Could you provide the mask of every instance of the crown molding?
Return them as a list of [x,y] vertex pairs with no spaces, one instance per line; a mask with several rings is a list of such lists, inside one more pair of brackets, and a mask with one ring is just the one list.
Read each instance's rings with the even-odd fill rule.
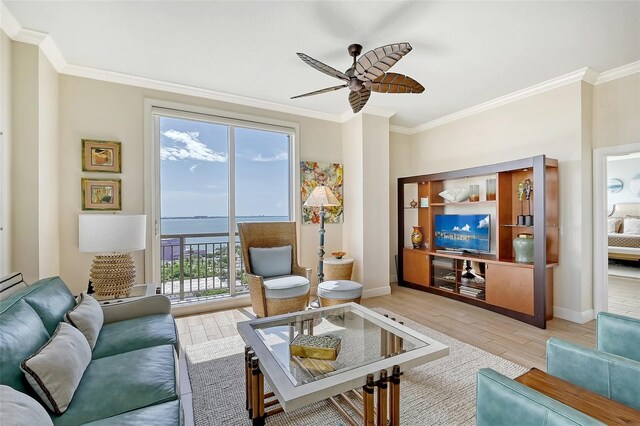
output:
[[389,131],[392,132],[406,135],[410,135],[414,134],[413,129],[397,125],[390,125],[389,127]]
[[411,128],[411,134],[415,134],[427,130],[483,112],[520,100],[572,83],[580,81],[585,81],[587,82],[594,81],[598,73],[587,67],[582,69],[541,83],[512,93],[480,104],[436,119]]
[[7,36],[13,40],[22,27],[21,26],[13,14],[9,10],[4,3],[0,0],[0,26]]
[[185,95],[225,102],[290,114],[334,122],[342,122],[339,115],[310,110],[246,97],[218,92],[213,90],[162,81],[115,72],[67,64],[60,72],[62,74],[108,82]]
[[[390,118],[396,114],[396,112],[380,108],[366,105],[360,112],[364,114],[372,115],[381,117],[386,118]],[[341,123],[348,121],[357,115],[350,109],[341,114],[340,117]]]
[[617,79],[628,76],[633,74],[640,73],[640,61],[635,61],[637,62],[630,63],[617,68],[600,73],[600,74],[594,84],[597,85]]

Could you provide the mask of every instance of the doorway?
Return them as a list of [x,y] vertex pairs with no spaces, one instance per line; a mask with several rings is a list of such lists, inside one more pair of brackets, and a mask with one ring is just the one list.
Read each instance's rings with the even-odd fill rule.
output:
[[640,234],[636,233],[640,220],[640,144],[636,143],[615,147],[594,149],[594,307],[596,312],[605,311],[632,317],[640,318]]

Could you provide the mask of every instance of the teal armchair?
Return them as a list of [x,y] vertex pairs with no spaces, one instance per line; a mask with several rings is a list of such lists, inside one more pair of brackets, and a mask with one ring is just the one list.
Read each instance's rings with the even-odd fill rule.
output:
[[600,312],[597,317],[597,350],[617,355],[640,362],[640,319],[637,319],[604,312]]

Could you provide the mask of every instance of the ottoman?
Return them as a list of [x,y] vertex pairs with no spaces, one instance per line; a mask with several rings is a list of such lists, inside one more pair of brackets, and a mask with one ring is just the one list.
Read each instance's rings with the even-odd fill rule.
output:
[[321,307],[324,307],[351,302],[360,303],[362,292],[362,285],[354,281],[346,280],[330,280],[322,282],[318,285],[317,292]]

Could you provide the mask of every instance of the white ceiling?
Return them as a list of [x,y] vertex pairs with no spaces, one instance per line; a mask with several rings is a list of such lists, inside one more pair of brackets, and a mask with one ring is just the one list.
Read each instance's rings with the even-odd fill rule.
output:
[[6,5],[24,28],[49,33],[69,64],[187,85],[337,115],[349,110],[346,90],[293,100],[291,96],[341,83],[311,68],[294,54],[301,51],[344,72],[352,64],[345,48],[352,43],[361,43],[366,51],[384,44],[409,41],[414,49],[391,69],[411,76],[427,87],[423,94],[372,94],[369,106],[397,112],[390,122],[398,126],[412,127],[586,67],[602,72],[640,60],[640,2],[521,2],[459,2],[247,1],[57,2],[7,1]]

